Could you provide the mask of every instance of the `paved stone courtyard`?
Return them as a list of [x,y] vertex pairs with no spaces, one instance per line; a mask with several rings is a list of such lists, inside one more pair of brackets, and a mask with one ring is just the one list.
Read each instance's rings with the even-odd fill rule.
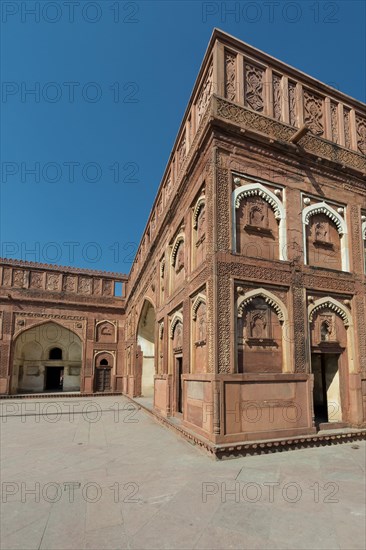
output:
[[216,462],[163,426],[141,410],[135,410],[127,399],[117,396],[98,398],[1,400],[1,484],[2,488],[1,549],[61,549],[197,549],[361,549],[365,548],[365,442],[354,443]]

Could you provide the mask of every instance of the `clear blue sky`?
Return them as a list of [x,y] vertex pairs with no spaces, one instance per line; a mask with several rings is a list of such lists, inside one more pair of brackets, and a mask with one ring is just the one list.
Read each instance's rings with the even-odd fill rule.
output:
[[[2,88],[1,209],[1,255],[29,260],[124,272],[128,273],[213,28],[218,27],[358,99],[365,101],[366,14],[364,1],[328,2],[319,1],[207,2],[151,1],[123,2],[105,0],[95,1],[20,2],[3,0],[1,43]],[[36,169],[36,175],[26,171]]]

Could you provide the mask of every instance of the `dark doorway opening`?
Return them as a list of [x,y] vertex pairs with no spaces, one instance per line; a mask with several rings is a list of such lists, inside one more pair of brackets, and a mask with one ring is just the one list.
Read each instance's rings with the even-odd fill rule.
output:
[[[111,368],[100,368],[100,367],[96,369],[96,376],[95,391],[98,392],[106,392],[111,391]],[[103,359],[100,363],[101,365],[102,363]]]
[[338,366],[339,360],[339,354],[329,353],[314,353],[312,356],[312,371],[314,375],[314,388],[313,392],[314,402],[314,414],[316,424],[342,421],[342,415],[340,397],[340,389],[339,370]]
[[176,411],[179,413],[183,413],[183,385],[182,381],[183,367],[182,357],[176,357]]
[[46,367],[46,373],[45,390],[63,391],[63,387],[64,367]]

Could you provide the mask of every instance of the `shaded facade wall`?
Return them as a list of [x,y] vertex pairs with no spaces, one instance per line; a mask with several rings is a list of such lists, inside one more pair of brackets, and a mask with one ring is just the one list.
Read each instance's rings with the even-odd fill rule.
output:
[[[327,419],[357,426],[365,422],[366,374],[365,222],[366,192],[362,174],[366,169],[364,129],[366,122],[364,106],[216,30],[204,61],[145,230],[128,283],[126,320],[127,364],[125,391],[131,395],[141,395],[137,372],[139,358],[134,349],[138,321],[145,298],[151,301],[156,309],[155,406],[161,414],[182,414],[183,424],[213,441],[224,442],[315,432],[314,394],[320,391],[315,371],[320,359],[326,365],[330,356],[336,356],[339,399],[337,416]],[[197,252],[201,237],[194,233],[199,202],[204,187],[206,246]],[[251,418],[254,409],[259,418]],[[325,379],[331,377],[329,366]]]
[[[79,389],[83,393],[98,391],[122,391],[124,320],[124,296],[114,297],[114,282],[126,282],[127,276],[69,268],[57,268],[26,262],[3,260],[0,266],[0,381],[1,393],[36,392],[45,390],[45,366],[65,366],[64,391],[73,391]],[[52,347],[61,347],[64,351],[64,362],[49,361],[48,349]],[[77,358],[69,338],[73,336],[80,347]],[[29,341],[31,348],[21,346]],[[55,330],[47,330],[51,324]],[[76,367],[80,370],[76,377]],[[19,380],[20,370],[23,376]]]

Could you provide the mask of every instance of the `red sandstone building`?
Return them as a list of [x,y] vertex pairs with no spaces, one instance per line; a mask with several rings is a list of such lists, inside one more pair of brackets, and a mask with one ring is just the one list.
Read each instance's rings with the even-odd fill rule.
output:
[[[365,105],[216,29],[210,42],[129,276],[4,260],[0,269],[0,317],[1,390],[4,394],[48,391],[121,392],[133,397],[150,396],[157,415],[178,417],[184,427],[216,444],[314,433],[320,423],[341,423],[347,426],[366,426],[366,118]],[[123,296],[115,296],[114,284],[123,282]]]

